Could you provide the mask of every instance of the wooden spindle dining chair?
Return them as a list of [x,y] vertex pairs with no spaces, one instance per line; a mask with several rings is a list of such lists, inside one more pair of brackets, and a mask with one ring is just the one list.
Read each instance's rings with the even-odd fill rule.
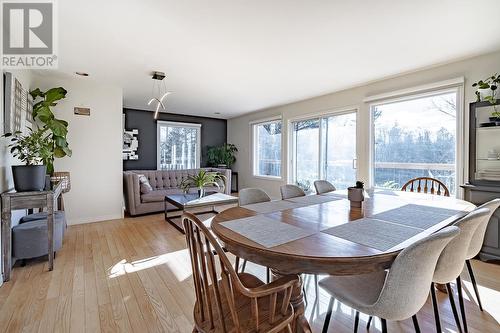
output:
[[405,191],[421,193],[427,193],[431,194],[436,195],[450,196],[450,192],[444,183],[437,179],[429,177],[418,177],[408,181],[401,189],[401,191]]
[[265,284],[256,277],[247,273],[236,273],[225,253],[215,238],[197,217],[189,213],[183,213],[182,218],[188,249],[190,253],[196,300],[194,308],[194,318],[195,326],[192,332],[242,332],[291,332],[291,326],[294,319],[294,311],[290,301],[293,290],[299,282],[298,276],[286,276],[278,279],[269,284]]

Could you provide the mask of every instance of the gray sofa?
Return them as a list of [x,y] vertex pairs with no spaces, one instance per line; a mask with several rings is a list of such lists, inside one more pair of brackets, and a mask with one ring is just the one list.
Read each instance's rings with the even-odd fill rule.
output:
[[[219,189],[216,187],[207,187],[206,191],[216,191],[230,194],[231,190],[231,169],[206,168],[200,169],[176,170],[132,170],[123,172],[124,181],[123,182],[126,211],[132,216],[150,213],[163,212],[165,208],[164,197],[169,194],[180,194],[184,192],[180,189],[180,183],[190,175],[194,175],[203,169],[210,172],[218,172],[224,175],[227,179],[226,184],[223,188]],[[153,190],[148,193],[141,193],[139,175],[144,175],[148,180]],[[168,209],[176,209],[172,205],[168,204]],[[189,192],[197,192],[194,188]]]

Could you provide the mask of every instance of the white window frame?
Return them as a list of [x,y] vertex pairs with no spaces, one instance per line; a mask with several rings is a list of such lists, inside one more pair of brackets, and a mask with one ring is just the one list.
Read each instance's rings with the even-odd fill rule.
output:
[[[296,144],[293,135],[293,123],[303,121],[317,119],[325,118],[332,116],[338,116],[346,114],[355,113],[356,117],[356,156],[354,164],[355,164],[356,178],[359,176],[359,168],[357,167],[358,155],[358,149],[359,141],[358,137],[359,127],[359,106],[349,106],[342,108],[314,113],[303,116],[295,117],[288,120],[287,129],[288,127],[288,153],[289,159],[288,163],[287,178],[288,183],[294,184],[296,171],[294,167],[294,153]],[[323,143],[321,139],[323,136],[321,123],[320,125],[318,137],[320,157],[318,163],[319,179],[324,180],[324,168],[322,165]]]
[[197,130],[197,144],[195,160],[195,168],[200,168],[201,158],[201,124],[195,123],[188,123],[168,121],[157,121],[157,170],[160,170],[161,165],[160,150],[160,127],[172,127],[189,128],[193,128]]
[[467,155],[465,144],[465,133],[464,126],[465,122],[464,107],[464,77],[453,79],[416,87],[378,95],[366,98],[364,101],[369,103],[370,130],[369,141],[369,181],[370,187],[374,187],[374,171],[375,149],[374,145],[375,139],[375,132],[373,116],[373,111],[376,106],[433,96],[440,95],[449,92],[456,92],[456,134],[455,157],[455,167],[456,183],[455,196],[458,198],[463,198],[463,190],[460,186],[464,181],[466,172],[465,168],[466,164],[463,157]]
[[[250,128],[250,141],[252,146],[250,159],[251,163],[253,177],[259,179],[271,180],[282,181],[283,179],[284,168],[283,167],[283,150],[284,144],[283,135],[284,129],[282,117],[278,116],[249,122]],[[268,123],[281,122],[281,133],[280,162],[280,176],[262,175],[257,173],[258,157],[257,146],[257,127],[260,125],[270,124]]]

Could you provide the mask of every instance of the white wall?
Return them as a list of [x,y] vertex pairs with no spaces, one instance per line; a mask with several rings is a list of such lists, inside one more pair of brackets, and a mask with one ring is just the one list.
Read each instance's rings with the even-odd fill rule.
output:
[[[289,119],[320,112],[326,112],[349,107],[355,107],[359,109],[358,116],[357,143],[358,165],[358,178],[366,182],[369,182],[369,137],[370,129],[369,104],[362,101],[367,97],[374,95],[455,78],[461,76],[465,77],[464,102],[465,114],[468,115],[468,103],[475,101],[474,90],[471,86],[472,82],[492,75],[500,70],[500,52],[489,54],[457,62],[431,68],[387,79],[346,90],[252,113],[228,120],[228,142],[235,144],[239,150],[236,163],[234,167],[239,173],[240,188],[249,187],[257,187],[263,189],[275,198],[279,197],[279,186],[286,183],[288,166],[287,125]],[[282,116],[284,126],[282,160],[283,180],[263,180],[252,176],[250,132],[249,122],[272,117],[277,115]],[[467,156],[466,147],[463,147],[463,156]],[[352,70],[356,70],[357,65],[353,64]],[[468,137],[464,136],[464,142],[468,142]],[[467,129],[468,124],[466,120],[464,125]]]
[[[0,138],[0,193],[8,189],[13,187],[13,182],[11,169],[11,165],[18,163],[17,159],[13,158],[10,153],[7,147],[10,142],[11,141],[4,138]],[[20,82],[24,89],[31,89],[33,75],[31,70],[9,70]],[[3,115],[4,101],[4,96],[3,77],[0,83],[0,102],[0,114]],[[3,134],[3,117],[0,117],[0,134]]]
[[[122,89],[118,87],[99,84],[87,78],[74,77],[64,78],[52,76],[36,75],[31,88],[46,89],[59,86],[64,87],[68,92],[66,99],[59,102],[55,109],[56,116],[69,122],[69,128],[68,141],[73,152],[73,156],[55,160],[55,171],[69,171],[71,179],[71,192],[64,194],[66,214],[69,224],[76,224],[121,218],[123,214],[122,183]],[[75,116],[73,108],[75,107],[88,107],[92,110],[90,116]]]

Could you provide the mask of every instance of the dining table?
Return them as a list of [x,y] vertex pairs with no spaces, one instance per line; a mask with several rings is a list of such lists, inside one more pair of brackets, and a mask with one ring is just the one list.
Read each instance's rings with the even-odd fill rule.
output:
[[[236,256],[260,265],[271,268],[273,278],[288,275],[316,274],[339,275],[354,275],[389,269],[399,252],[409,245],[455,222],[475,208],[473,204],[456,198],[428,194],[380,189],[365,190],[365,198],[361,208],[352,208],[347,197],[347,191],[341,190],[319,195],[314,195],[254,204],[226,209],[213,218],[211,228],[227,250]],[[310,326],[304,315],[304,296],[302,292],[302,279],[293,291],[291,303],[295,311],[294,332],[311,332]]]

